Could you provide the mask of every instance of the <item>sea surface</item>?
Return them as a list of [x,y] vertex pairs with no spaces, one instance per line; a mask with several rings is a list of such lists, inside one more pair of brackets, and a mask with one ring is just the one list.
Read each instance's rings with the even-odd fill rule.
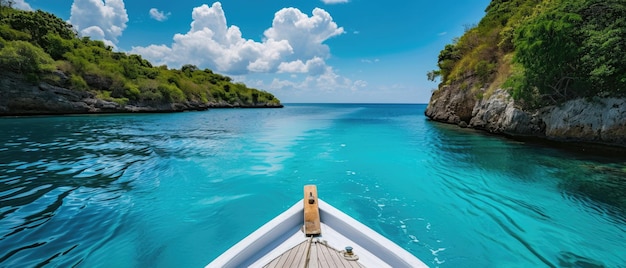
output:
[[426,120],[424,114],[425,105],[351,104],[288,104],[282,109],[232,109],[166,114],[101,115],[0,118],[0,267],[203,267],[238,241],[301,199],[303,184],[316,184],[321,198],[394,241],[432,267],[626,267],[626,156],[608,151],[602,155],[587,153],[581,149],[567,150],[536,143],[516,141]]

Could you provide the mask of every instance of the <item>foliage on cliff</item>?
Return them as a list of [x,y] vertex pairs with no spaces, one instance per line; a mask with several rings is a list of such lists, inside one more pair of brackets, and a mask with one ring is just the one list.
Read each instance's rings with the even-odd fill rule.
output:
[[8,71],[22,74],[33,81],[44,81],[51,84],[76,90],[91,91],[103,99],[117,102],[121,104],[190,102],[201,103],[221,103],[245,105],[281,104],[271,93],[247,87],[241,83],[233,83],[229,77],[217,74],[208,69],[201,70],[193,65],[185,65],[180,69],[170,69],[166,66],[155,66],[138,55],[131,55],[121,52],[114,52],[112,47],[106,45],[101,41],[91,40],[87,37],[79,38],[71,25],[51,14],[39,10],[34,12],[17,10],[4,5],[0,7],[0,71]]
[[472,89],[478,97],[499,87],[507,87],[518,102],[532,108],[555,104],[578,97],[611,96],[626,96],[626,2],[620,0],[493,0],[487,8],[485,16],[478,25],[468,28],[463,36],[454,40],[440,52],[438,60],[439,69],[428,73],[428,78],[434,80],[440,76],[443,85],[458,85]]

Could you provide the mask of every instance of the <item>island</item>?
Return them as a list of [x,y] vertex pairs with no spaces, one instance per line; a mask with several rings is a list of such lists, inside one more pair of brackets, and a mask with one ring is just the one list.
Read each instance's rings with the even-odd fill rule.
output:
[[98,113],[156,112],[170,112],[200,110],[212,108],[279,108],[283,106],[275,96],[265,91],[248,87],[242,83],[234,83],[230,77],[214,73],[209,69],[201,69],[194,65],[188,64],[176,69],[165,66],[154,66],[139,55],[116,52],[113,48],[98,40],[92,40],[88,37],[79,37],[71,25],[54,15],[40,10],[34,11],[21,11],[2,4],[0,8],[0,116],[18,115],[73,114]]

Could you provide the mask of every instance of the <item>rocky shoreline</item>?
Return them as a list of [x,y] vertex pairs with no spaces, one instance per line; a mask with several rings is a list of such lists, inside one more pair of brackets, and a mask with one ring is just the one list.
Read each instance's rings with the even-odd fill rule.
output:
[[517,137],[538,138],[562,142],[573,142],[615,146],[626,149],[626,98],[609,98],[577,99],[569,101],[557,106],[550,106],[534,111],[526,111],[519,108],[512,99],[507,91],[502,89],[497,90],[487,98],[478,99],[468,90],[462,90],[454,86],[445,86],[434,92],[425,113],[427,117],[433,120],[487,131],[491,133]]
[[34,84],[27,82],[19,76],[5,76],[0,81],[0,116],[52,115],[71,114],[125,113],[161,113],[205,110],[215,108],[283,108],[282,104],[260,103],[248,105],[238,103],[232,104],[223,102],[217,103],[186,102],[180,103],[144,102],[129,104],[122,104],[97,98],[94,93],[86,91],[76,91],[48,84],[43,82]]

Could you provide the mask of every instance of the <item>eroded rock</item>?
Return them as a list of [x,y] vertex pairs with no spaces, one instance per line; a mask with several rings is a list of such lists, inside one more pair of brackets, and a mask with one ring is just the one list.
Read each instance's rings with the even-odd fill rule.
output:
[[532,136],[564,141],[577,141],[610,144],[626,147],[626,99],[612,98],[578,99],[569,101],[558,106],[549,106],[533,112],[525,111],[516,106],[514,102],[506,90],[500,89],[487,98],[473,102],[466,100],[470,95],[462,91],[448,88],[434,92],[425,114],[433,120],[461,125],[460,112],[472,108],[471,116],[468,121],[468,127],[485,130],[489,132],[517,136]]

